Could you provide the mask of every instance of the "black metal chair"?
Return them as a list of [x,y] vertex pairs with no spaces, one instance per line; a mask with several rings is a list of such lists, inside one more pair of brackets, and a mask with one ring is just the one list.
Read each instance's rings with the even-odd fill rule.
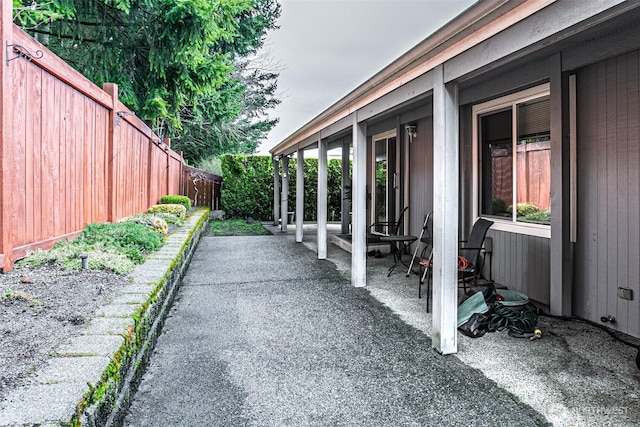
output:
[[[460,241],[458,264],[458,279],[459,287],[463,288],[466,294],[469,284],[476,285],[481,277],[485,262],[485,255],[487,252],[483,246],[488,229],[493,225],[493,221],[480,218],[474,224],[467,241]],[[419,284],[419,298],[421,298],[421,288],[426,279],[427,287],[427,312],[429,309],[429,302],[433,263],[432,254],[432,250],[427,257],[422,259],[419,263],[420,267]]]
[[[398,217],[397,221],[389,222],[376,222],[368,226],[367,236],[367,253],[369,244],[382,243],[389,243],[387,242],[382,242],[381,238],[385,236],[398,235],[403,228],[403,224],[405,212],[410,208],[407,205],[401,212]],[[378,231],[381,229],[386,231]]]

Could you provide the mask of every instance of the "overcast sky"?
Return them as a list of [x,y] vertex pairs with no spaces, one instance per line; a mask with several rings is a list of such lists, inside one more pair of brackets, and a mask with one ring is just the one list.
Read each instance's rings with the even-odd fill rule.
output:
[[279,117],[280,121],[258,151],[263,154],[351,91],[469,7],[476,0],[279,0],[283,10],[277,24],[281,27],[268,35],[265,50],[272,64],[281,73],[278,82],[281,104],[271,113],[271,117]]

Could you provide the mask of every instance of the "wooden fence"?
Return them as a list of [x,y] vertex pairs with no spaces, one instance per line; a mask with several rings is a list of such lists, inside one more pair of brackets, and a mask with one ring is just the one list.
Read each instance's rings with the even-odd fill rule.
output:
[[87,224],[115,221],[126,216],[144,212],[165,194],[181,194],[182,154],[171,150],[168,140],[162,141],[138,118],[118,100],[116,84],[106,84],[102,90],[73,69],[12,23],[12,2],[3,1],[0,12],[1,50],[0,77],[0,267],[6,272],[12,268],[14,260],[24,257],[29,251],[39,248],[47,249],[60,239],[76,237]]
[[[517,193],[517,203],[533,203],[542,210],[550,210],[550,186],[551,175],[550,142],[519,144],[516,149]],[[502,149],[494,149],[491,154],[493,179],[492,186],[492,197],[504,200],[507,206],[511,204],[513,185],[513,158],[510,151]]]
[[208,206],[212,210],[218,210],[220,206],[221,191],[222,177],[207,172],[202,170],[183,165],[182,172],[182,183],[181,194],[190,198],[193,206]]

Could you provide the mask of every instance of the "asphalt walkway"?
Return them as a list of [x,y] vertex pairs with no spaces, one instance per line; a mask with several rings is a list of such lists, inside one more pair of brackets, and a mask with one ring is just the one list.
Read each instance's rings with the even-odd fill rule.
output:
[[315,253],[304,245],[293,244],[290,239],[278,235],[261,237],[203,237],[198,247],[125,422],[129,426],[519,426],[545,425],[545,418],[481,373],[453,356],[443,357],[432,352],[430,339],[424,332],[406,323],[386,305],[379,302],[368,289],[356,289],[349,284],[348,277],[331,262],[317,260]]

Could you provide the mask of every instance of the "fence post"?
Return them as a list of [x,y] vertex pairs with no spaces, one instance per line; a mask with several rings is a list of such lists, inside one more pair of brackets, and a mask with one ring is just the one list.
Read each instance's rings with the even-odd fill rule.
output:
[[13,117],[11,93],[12,67],[7,66],[7,57],[9,49],[4,47],[12,43],[13,35],[12,10],[12,2],[3,1],[0,10],[0,30],[1,38],[4,42],[1,50],[0,73],[0,96],[1,100],[0,109],[0,200],[0,266],[3,272],[7,272],[13,268],[13,218],[15,218],[15,207],[12,199],[15,170],[12,164],[13,130]]
[[112,104],[109,116],[108,137],[106,158],[108,159],[107,172],[107,180],[108,184],[107,189],[107,218],[109,222],[114,222],[117,217],[115,210],[116,210],[116,187],[114,181],[116,177],[115,176],[114,165],[116,160],[115,155],[115,145],[114,141],[115,135],[115,124],[117,111],[118,97],[118,85],[113,83],[103,83],[103,90],[112,96]]
[[164,144],[166,145],[165,149],[166,159],[166,190],[165,195],[169,195],[171,191],[169,190],[171,189],[170,182],[171,178],[170,174],[171,170],[170,164],[171,160],[170,147],[171,143],[171,139],[167,137],[166,136],[163,140]]

